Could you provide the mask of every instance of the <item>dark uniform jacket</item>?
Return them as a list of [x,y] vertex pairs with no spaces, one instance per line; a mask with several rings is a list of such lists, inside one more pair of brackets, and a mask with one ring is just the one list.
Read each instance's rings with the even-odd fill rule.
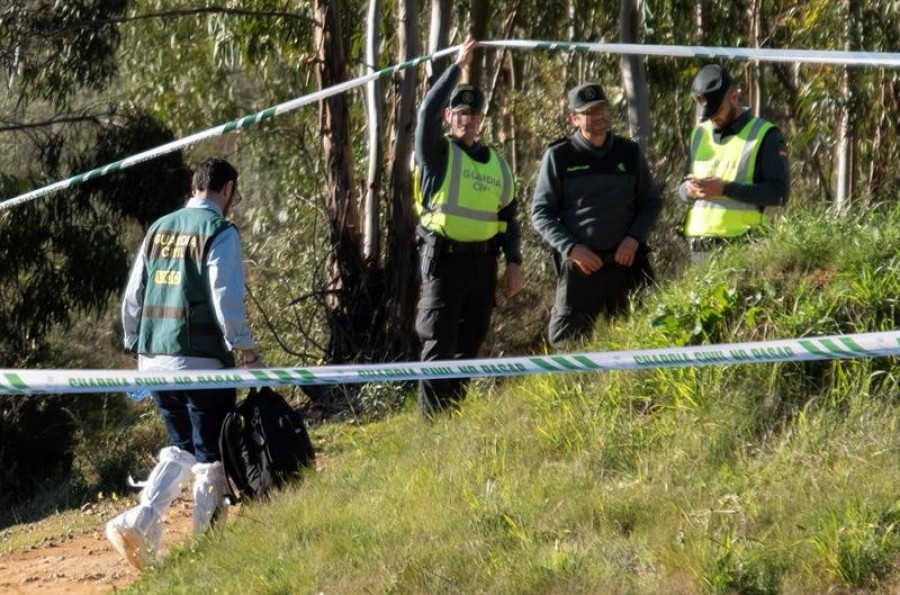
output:
[[547,243],[563,257],[567,256],[576,243],[584,244],[599,254],[614,251],[625,236],[631,236],[643,245],[661,210],[661,198],[637,143],[610,133],[604,145],[597,149],[576,130],[569,136],[551,144],[544,156],[535,190],[531,213],[533,225]]

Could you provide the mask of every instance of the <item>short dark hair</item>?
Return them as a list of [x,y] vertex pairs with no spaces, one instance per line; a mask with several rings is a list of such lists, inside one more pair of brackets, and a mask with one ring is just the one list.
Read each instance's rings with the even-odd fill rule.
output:
[[238,173],[236,169],[224,159],[217,157],[211,157],[197,164],[194,169],[192,179],[191,191],[208,191],[218,192],[222,191],[226,183],[230,181],[237,183]]

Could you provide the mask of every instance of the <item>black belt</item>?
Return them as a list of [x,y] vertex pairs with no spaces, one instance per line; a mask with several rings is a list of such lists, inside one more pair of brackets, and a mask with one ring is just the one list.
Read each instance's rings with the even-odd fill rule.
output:
[[495,253],[498,245],[494,239],[478,242],[459,242],[446,238],[442,238],[441,247],[440,252],[444,254],[456,254],[479,255]]
[[416,231],[417,239],[420,247],[426,251],[430,251],[433,255],[448,254],[465,255],[477,255],[496,254],[499,246],[498,239],[495,237],[484,241],[472,242],[461,242],[435,234],[419,226]]

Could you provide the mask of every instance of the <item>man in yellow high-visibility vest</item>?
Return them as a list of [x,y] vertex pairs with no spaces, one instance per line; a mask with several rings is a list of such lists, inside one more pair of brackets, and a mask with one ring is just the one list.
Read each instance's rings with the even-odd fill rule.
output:
[[[422,278],[420,299],[417,308],[416,330],[422,345],[421,356],[422,361],[475,358],[488,331],[498,283],[497,255],[502,250],[507,262],[501,285],[508,298],[514,296],[522,287],[520,236],[516,215],[515,188],[511,168],[498,153],[478,140],[485,105],[483,93],[471,86],[456,86],[462,70],[471,62],[477,42],[470,39],[463,45],[456,60],[428,92],[419,111],[415,137],[416,170],[414,188],[416,209],[419,217],[417,232]],[[428,418],[456,404],[464,395],[466,381],[459,379],[422,380],[419,385],[419,409]],[[449,135],[443,132],[444,123],[449,127]]]
[[740,90],[728,72],[719,65],[707,65],[698,72],[692,84],[692,97],[702,109],[701,123],[693,129],[690,140],[690,151],[685,170],[685,179],[679,187],[680,197],[690,204],[684,227],[693,262],[703,262],[716,247],[745,236],[765,225],[765,207],[785,206],[790,197],[790,177],[787,146],[781,131],[770,122],[756,116],[741,104]]

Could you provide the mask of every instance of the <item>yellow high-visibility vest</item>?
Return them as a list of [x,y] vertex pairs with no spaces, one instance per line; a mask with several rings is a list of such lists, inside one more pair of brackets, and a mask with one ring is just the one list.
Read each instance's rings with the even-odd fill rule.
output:
[[498,212],[512,202],[514,195],[513,179],[508,164],[491,148],[488,163],[480,163],[467,155],[455,142],[449,142],[448,161],[444,180],[427,207],[423,206],[418,167],[414,171],[414,194],[416,211],[423,227],[441,236],[460,242],[471,242],[486,241],[506,230],[507,223],[498,219]]
[[[692,176],[696,178],[716,177],[726,182],[752,183],[757,156],[762,139],[773,124],[761,118],[753,117],[738,133],[721,144],[714,142],[712,121],[703,122],[693,130],[691,140]],[[720,197],[713,200],[697,200],[693,202],[686,219],[684,231],[688,237],[708,236],[713,237],[737,237],[764,223],[765,219],[760,207],[725,197]]]

